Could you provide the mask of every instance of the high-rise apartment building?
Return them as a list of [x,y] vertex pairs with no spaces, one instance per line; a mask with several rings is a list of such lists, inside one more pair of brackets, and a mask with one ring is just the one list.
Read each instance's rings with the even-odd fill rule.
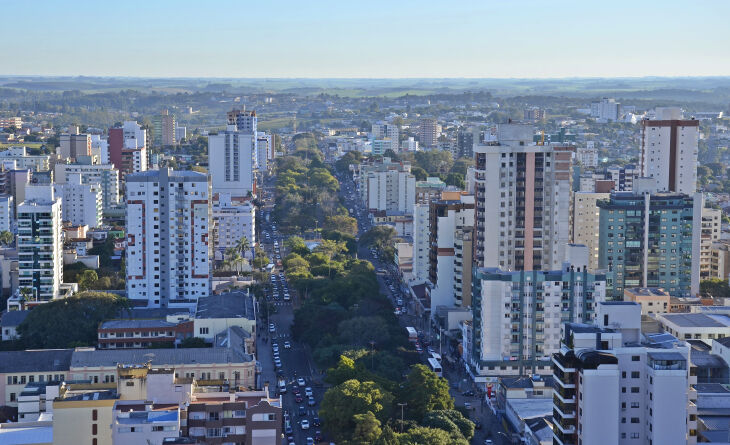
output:
[[399,151],[399,137],[400,131],[398,126],[393,124],[380,121],[376,123],[372,124],[372,139],[373,137],[372,150],[372,154],[384,154],[386,150],[391,150],[396,153]]
[[411,173],[411,167],[409,163],[397,162],[392,162],[390,158],[386,157],[382,159],[359,165],[360,172],[358,178],[361,197],[367,209],[371,211],[400,212],[412,214],[414,205],[416,201],[416,183],[415,178]]
[[412,268],[413,282],[419,284],[425,282],[428,278],[429,271],[430,239],[430,205],[428,202],[424,203],[419,203],[414,204],[413,219],[413,247]]
[[451,192],[443,191],[439,200],[432,201],[430,205],[429,244],[429,266],[428,279],[430,287],[431,307],[445,306],[449,307],[458,306],[469,306],[471,302],[472,243],[474,224],[474,196],[458,191]]
[[210,183],[207,175],[195,172],[164,169],[127,175],[126,202],[127,206],[126,223],[127,239],[126,262],[127,281],[126,286],[127,296],[133,301],[146,303],[147,307],[194,307],[198,298],[209,295],[211,274],[211,202]]
[[148,167],[147,150],[147,137],[146,130],[134,121],[126,121],[121,128],[110,128],[108,142],[109,157],[110,161],[121,174],[123,176],[130,173],[134,173],[146,171]]
[[573,243],[585,245],[588,249],[589,255],[589,262],[588,266],[590,271],[597,271],[599,262],[599,232],[600,214],[597,202],[600,200],[605,200],[610,198],[610,193],[575,192],[573,202],[573,218],[572,237]]
[[634,181],[641,176],[641,169],[632,164],[628,164],[622,167],[614,166],[607,168],[605,176],[607,180],[613,180],[614,184],[614,191],[632,191]]
[[457,141],[455,158],[464,158],[473,159],[473,153],[474,141],[479,142],[479,130],[472,127],[459,127],[457,134]]
[[690,349],[686,343],[662,338],[663,343],[641,340],[641,307],[636,302],[607,302],[598,305],[596,320],[591,324],[568,323],[565,327],[565,336],[559,352],[552,357],[554,387],[553,431],[554,443],[558,445],[575,445],[582,444],[609,445],[654,444],[683,445],[697,442],[691,436],[697,422],[689,415],[695,406],[690,401]]
[[176,145],[177,141],[176,136],[176,130],[177,128],[175,114],[170,114],[169,110],[165,109],[158,115],[153,117],[153,131],[155,144],[162,146],[167,146]]
[[587,141],[585,146],[579,146],[577,149],[576,157],[578,161],[583,167],[594,168],[598,165],[598,150],[595,145],[595,141]]
[[532,141],[532,127],[518,124],[501,124],[498,128],[498,138],[496,142],[475,145],[475,163],[474,176],[476,199],[476,221],[475,262],[482,267],[497,267],[503,270],[554,270],[560,267],[565,257],[565,247],[570,241],[571,230],[572,176],[571,172],[573,147],[567,146],[535,145]]
[[62,206],[63,221],[67,221],[76,226],[81,225],[86,225],[91,228],[100,227],[102,224],[103,200],[103,194],[101,185],[97,183],[83,183],[81,173],[74,173],[67,176],[65,183],[55,185],[62,189],[62,193],[58,193],[63,197]]
[[546,111],[542,108],[535,106],[531,106],[533,107],[528,107],[523,110],[523,119],[526,121],[538,121],[546,119]]
[[658,191],[681,193],[692,195],[696,192],[699,131],[699,121],[694,119],[687,120],[683,119],[681,109],[672,107],[655,109],[655,119],[646,119],[641,121],[641,153],[640,157],[642,176],[655,178]]
[[91,140],[91,136],[87,134],[61,134],[59,138],[59,154],[62,159],[66,159],[68,158],[75,159],[81,156],[89,156],[91,153],[92,145]]
[[244,110],[233,109],[233,110],[227,113],[227,125],[235,126],[235,130],[242,133],[253,134],[257,133],[257,116],[255,110],[248,111]]
[[435,118],[423,118],[419,120],[418,134],[420,145],[425,148],[436,148],[440,134],[440,126]]
[[0,195],[0,232],[5,231],[15,233],[14,200],[12,195]]
[[209,165],[212,181],[212,187],[213,193],[226,193],[238,197],[256,194],[256,188],[255,174],[257,163],[257,134],[238,131],[235,125],[228,125],[227,130],[208,136],[210,161]]
[[550,271],[505,271],[494,268],[475,269],[472,284],[473,338],[471,355],[475,371],[482,375],[520,375],[550,372],[550,355],[559,351],[561,327],[566,322],[588,322],[593,320],[597,302],[605,301],[606,277],[602,274],[592,274],[583,266],[575,267],[566,262],[561,269]]
[[613,280],[612,296],[621,299],[625,288],[640,287],[661,287],[676,297],[684,297],[696,294],[699,290],[700,225],[702,204],[701,196],[693,197],[675,193],[641,193],[637,192],[613,192],[608,200],[598,201],[600,215],[599,240],[599,268],[611,268]]
[[102,191],[102,206],[105,212],[119,205],[120,201],[119,171],[112,164],[93,164],[91,157],[83,157],[74,164],[67,164],[57,163],[55,166],[55,175],[54,179],[56,183],[62,184],[66,183],[67,177],[72,174],[80,174],[81,178],[83,184],[100,184]]
[[26,291],[31,302],[51,300],[60,297],[60,287],[63,280],[62,219],[62,202],[60,198],[55,196],[53,186],[27,186],[25,190],[25,200],[17,206],[17,219],[18,229],[17,238],[18,256],[19,288],[22,293]]
[[591,103],[591,116],[602,122],[614,122],[618,120],[620,113],[620,108],[621,104],[616,102],[615,99],[609,98],[604,98],[599,102],[595,102]]
[[713,244],[720,240],[722,219],[722,210],[704,207],[701,211],[701,222],[700,259],[700,280],[704,280],[717,277],[712,268],[712,248]]

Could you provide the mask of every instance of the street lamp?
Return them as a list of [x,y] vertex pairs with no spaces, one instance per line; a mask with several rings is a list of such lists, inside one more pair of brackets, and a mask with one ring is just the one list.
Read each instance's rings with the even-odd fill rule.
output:
[[401,408],[402,415],[401,416],[401,434],[403,433],[404,415],[404,407],[407,406],[407,403],[403,402],[404,403],[398,403],[398,407],[399,405]]
[[376,342],[373,340],[372,340],[369,342],[371,346],[371,371],[374,370],[374,346]]

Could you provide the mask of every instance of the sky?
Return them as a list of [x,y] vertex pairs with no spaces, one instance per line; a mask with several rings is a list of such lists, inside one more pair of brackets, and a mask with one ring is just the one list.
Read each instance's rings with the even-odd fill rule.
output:
[[135,77],[316,78],[527,78],[686,76],[730,76],[730,37],[727,33],[730,1],[720,0],[614,0],[602,1],[522,0],[442,1],[420,0],[342,0],[336,1],[302,0],[227,1],[211,0],[123,0],[37,0],[3,2],[0,38],[8,48],[0,62],[0,75],[131,76]]

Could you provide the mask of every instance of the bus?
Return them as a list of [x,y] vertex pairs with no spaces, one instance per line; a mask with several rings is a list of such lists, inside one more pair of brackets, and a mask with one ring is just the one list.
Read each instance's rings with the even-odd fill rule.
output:
[[406,331],[407,331],[409,337],[409,341],[414,342],[416,342],[418,339],[416,328],[408,326],[410,327],[406,327]]
[[428,358],[428,361],[429,367],[437,376],[442,377],[442,369],[441,365],[437,359],[433,358]]

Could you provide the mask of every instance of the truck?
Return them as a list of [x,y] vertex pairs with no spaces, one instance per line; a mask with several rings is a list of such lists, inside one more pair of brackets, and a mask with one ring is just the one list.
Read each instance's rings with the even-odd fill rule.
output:
[[418,338],[417,332],[415,328],[410,326],[405,328],[408,334],[409,340],[409,341],[414,342],[415,342],[419,339]]

